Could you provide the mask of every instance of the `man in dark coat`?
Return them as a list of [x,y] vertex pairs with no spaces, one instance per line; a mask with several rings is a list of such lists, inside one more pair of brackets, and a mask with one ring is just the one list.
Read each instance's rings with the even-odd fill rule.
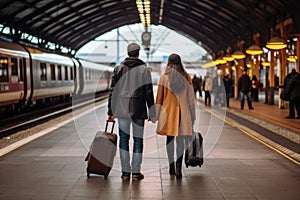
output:
[[[287,88],[290,82],[293,78],[293,77],[298,76],[300,76],[300,74],[295,71],[297,70],[293,69],[292,69],[291,73],[288,74],[285,78],[283,86],[283,89],[289,100],[289,115],[285,117],[288,119],[294,119],[295,117],[295,105],[296,107],[297,109],[297,106],[295,104],[295,101],[291,100],[290,94],[287,92]],[[291,85],[289,89],[291,91],[289,91],[291,94],[292,90]],[[298,118],[299,116],[299,111],[298,113]],[[292,93],[295,94],[295,92]],[[293,87],[294,89],[294,86]],[[299,108],[299,105],[298,106]]]
[[198,92],[199,83],[198,79],[196,75],[194,75],[192,81],[194,93],[195,98],[196,98],[197,90]]
[[290,106],[289,114],[290,115],[285,118],[291,119],[295,118],[295,109],[296,107],[297,115],[297,119],[300,119],[300,74],[298,73],[295,74],[295,75],[291,77],[287,84],[286,88],[286,92],[289,97],[289,104],[293,106],[293,107]]
[[214,100],[214,104],[215,106],[219,106],[219,105],[223,106],[225,105],[225,101],[224,98],[225,94],[223,82],[222,71],[220,70],[217,71],[217,76],[213,78],[213,88]]
[[229,107],[229,103],[232,92],[233,81],[229,76],[228,74],[225,74],[223,78],[223,82],[225,90],[226,96],[226,106]]
[[238,82],[238,87],[240,98],[241,103],[240,105],[242,110],[244,107],[244,99],[245,95],[247,97],[248,107],[250,110],[253,109],[254,109],[252,105],[251,98],[252,97],[248,94],[250,93],[252,84],[249,76],[248,75],[246,70],[243,70],[242,75],[239,79]]
[[[149,119],[153,122],[155,122],[154,96],[150,70],[143,61],[138,58],[139,56],[140,47],[137,43],[132,43],[127,46],[128,57],[121,64],[114,69],[111,85],[111,90],[109,95],[108,108],[108,120],[111,121],[118,117],[119,133],[119,145],[122,173],[121,178],[125,181],[130,180],[130,176],[132,172],[132,180],[139,180],[144,178],[144,175],[140,172],[141,168],[143,148],[143,143],[144,123],[145,119]],[[131,164],[130,163],[129,143],[130,135],[130,127],[132,124],[133,140],[134,141],[133,148],[133,156]],[[147,111],[147,107],[149,111],[149,117]]]
[[194,92],[195,98],[197,97],[197,92],[199,92],[199,96],[202,97],[202,93],[201,89],[202,83],[202,79],[198,78],[195,74],[192,80]]

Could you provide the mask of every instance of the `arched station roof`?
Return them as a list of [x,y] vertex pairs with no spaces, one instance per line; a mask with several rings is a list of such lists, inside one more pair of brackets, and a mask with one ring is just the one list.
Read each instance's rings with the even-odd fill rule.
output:
[[[278,23],[288,19],[292,19],[293,25],[291,32],[296,33],[300,33],[300,19],[299,4],[298,0],[151,0],[151,24],[162,25],[174,30],[188,37],[196,42],[201,42],[202,46],[212,55],[216,55],[220,50],[224,50],[229,46],[235,48],[237,41],[244,40],[252,44],[252,35],[258,31],[261,35],[262,43],[268,40],[270,28],[275,26]],[[21,39],[21,33],[26,33],[41,39],[36,44],[44,48],[47,41],[76,51],[82,47],[83,45],[106,32],[121,26],[140,22],[139,16],[135,0],[22,0],[0,0],[0,22],[3,31],[5,27],[11,27],[10,38],[16,41]]]

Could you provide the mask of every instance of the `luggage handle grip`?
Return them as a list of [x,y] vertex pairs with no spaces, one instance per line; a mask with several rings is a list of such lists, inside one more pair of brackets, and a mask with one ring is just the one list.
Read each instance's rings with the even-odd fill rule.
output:
[[105,132],[107,132],[108,124],[110,122],[114,123],[112,125],[111,134],[113,134],[114,124],[115,126],[115,120],[111,121],[110,120],[106,120],[106,123]]

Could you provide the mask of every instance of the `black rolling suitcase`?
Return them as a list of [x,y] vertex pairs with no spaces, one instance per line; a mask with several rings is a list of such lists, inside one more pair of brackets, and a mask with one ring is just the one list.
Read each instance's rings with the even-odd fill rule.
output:
[[101,131],[97,132],[95,137],[93,141],[89,152],[85,159],[86,162],[87,160],[87,177],[89,177],[91,173],[94,174],[103,175],[105,179],[106,179],[110,172],[113,165],[114,158],[116,154],[117,146],[117,136],[113,131],[115,121],[113,121],[112,129],[111,132],[107,132],[108,122],[109,122],[107,119],[106,123],[105,132]]
[[198,166],[200,167],[202,166],[204,161],[203,154],[203,138],[201,134],[197,132],[193,132],[193,137],[192,135],[190,142],[189,140],[188,146],[185,152],[185,164],[188,169],[188,166],[194,167]]

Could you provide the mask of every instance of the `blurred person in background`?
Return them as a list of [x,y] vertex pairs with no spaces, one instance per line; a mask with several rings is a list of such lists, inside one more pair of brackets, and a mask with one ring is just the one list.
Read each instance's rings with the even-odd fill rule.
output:
[[246,95],[249,110],[250,110],[254,109],[252,105],[252,103],[251,98],[249,94],[251,90],[252,84],[249,75],[248,75],[246,70],[243,70],[242,75],[239,79],[238,82],[238,87],[240,98],[240,107],[242,111],[244,108],[244,101]]
[[204,99],[205,106],[209,106],[210,108],[211,104],[211,94],[210,94],[212,90],[213,85],[212,80],[211,76],[210,78],[210,74],[211,73],[207,72],[205,77],[204,78],[203,84],[203,88],[205,95],[205,101]]

